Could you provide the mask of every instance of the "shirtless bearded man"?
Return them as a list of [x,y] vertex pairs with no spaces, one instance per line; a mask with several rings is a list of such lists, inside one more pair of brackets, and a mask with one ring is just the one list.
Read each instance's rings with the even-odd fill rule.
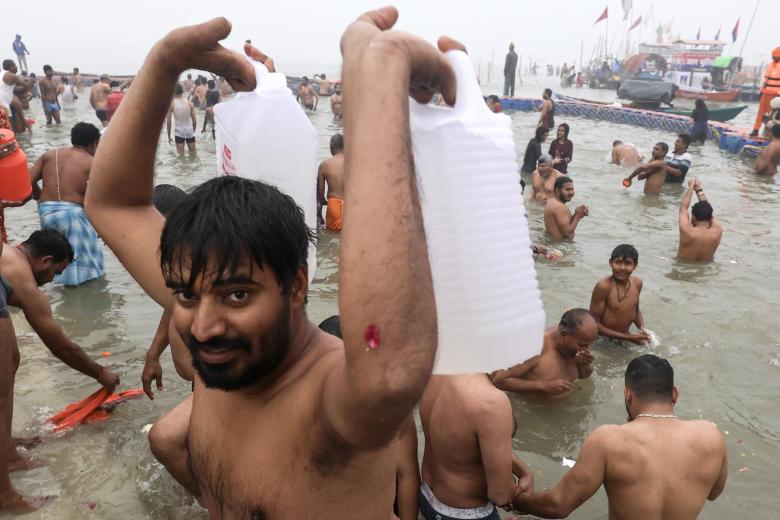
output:
[[[408,96],[428,103],[433,88],[440,88],[449,105],[455,103],[454,75],[442,51],[461,46],[450,39],[440,39],[440,50],[407,33],[389,31],[399,15],[394,8],[387,8],[365,14],[342,35],[343,75],[353,94],[346,100],[346,201],[351,215],[342,232],[340,302],[344,342],[320,331],[306,317],[308,227],[294,201],[269,185],[234,177],[216,178],[200,186],[178,205],[165,222],[152,205],[153,173],[158,134],[148,129],[161,127],[177,77],[188,68],[222,73],[237,90],[253,90],[256,76],[248,60],[221,47],[218,42],[230,33],[230,25],[224,18],[173,31],[153,47],[95,159],[86,204],[90,217],[121,262],[157,302],[172,310],[175,333],[182,336],[192,353],[197,375],[193,394],[157,423],[150,433],[151,449],[178,481],[187,487],[213,515],[234,518],[338,518],[352,515],[391,519],[397,464],[397,433],[421,395],[432,370],[437,338],[433,289],[409,139]],[[158,249],[163,269],[156,263]]]

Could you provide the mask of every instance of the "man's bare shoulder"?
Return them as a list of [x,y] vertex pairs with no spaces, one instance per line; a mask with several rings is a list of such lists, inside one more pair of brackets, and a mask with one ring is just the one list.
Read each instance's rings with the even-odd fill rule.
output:
[[475,418],[481,421],[487,418],[494,420],[498,420],[505,417],[511,416],[511,404],[508,395],[491,384],[477,387],[465,397],[463,401],[464,409],[468,416]]
[[622,445],[627,436],[626,425],[606,424],[598,427],[591,432],[587,437],[585,441],[591,450],[595,449],[600,451],[606,455],[612,450]]
[[643,282],[641,278],[637,276],[632,275],[630,278],[631,283],[635,285],[637,288],[641,290],[643,286]]
[[605,276],[597,281],[594,287],[594,290],[604,291],[608,291],[613,285],[611,276]]

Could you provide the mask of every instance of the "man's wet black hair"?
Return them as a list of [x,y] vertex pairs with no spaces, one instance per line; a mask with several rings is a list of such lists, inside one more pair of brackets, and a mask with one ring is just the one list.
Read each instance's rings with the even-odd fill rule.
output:
[[625,375],[625,384],[639,399],[654,402],[668,402],[672,401],[674,382],[674,370],[668,361],[652,354],[645,354],[634,359],[629,363]]
[[209,89],[213,89],[216,88],[216,83],[213,79],[209,79],[208,81],[207,79],[207,86]]
[[559,329],[564,333],[570,335],[574,334],[586,318],[587,317],[591,316],[588,310],[581,308],[574,308],[565,312],[562,316],[559,323]]
[[338,152],[343,151],[344,147],[344,139],[342,133],[337,133],[331,136],[330,143],[330,150],[333,155]]
[[10,59],[7,59],[3,60],[2,65],[3,70],[10,71],[10,70],[15,64],[16,63],[12,60]]
[[542,141],[543,136],[550,131],[546,128],[547,127],[541,126],[536,128],[535,133],[535,137],[538,141]]
[[712,217],[713,211],[711,204],[707,201],[700,201],[692,206],[692,214],[694,218],[699,221],[710,221]]
[[155,186],[153,196],[153,205],[166,219],[170,213],[179,202],[186,197],[186,192],[180,188],[176,186],[168,184],[160,184]]
[[[168,217],[161,236],[160,259],[164,278],[169,283],[191,289],[199,276],[221,278],[235,272],[243,259],[248,258],[255,264],[273,272],[284,292],[288,293],[299,270],[307,265],[308,246],[314,239],[313,233],[306,225],[303,212],[292,198],[271,185],[238,177],[227,176],[213,179],[203,183],[178,203]],[[190,270],[188,279],[184,279],[185,268]]]
[[340,319],[339,315],[334,315],[324,320],[320,323],[318,327],[325,332],[334,336],[338,337],[339,339],[343,339],[340,324]]
[[685,133],[682,133],[677,135],[684,143],[687,150],[691,142],[691,138],[689,134]]
[[41,258],[47,256],[52,256],[53,262],[58,263],[66,259],[70,263],[74,258],[74,250],[66,238],[56,230],[52,229],[44,229],[33,232],[28,239],[21,243],[26,246],[32,256],[36,258]]
[[628,244],[621,244],[616,247],[612,252],[610,258],[610,262],[619,259],[633,260],[635,264],[638,264],[638,252],[636,248],[632,245]]
[[659,142],[655,144],[660,147],[662,150],[664,154],[668,153],[669,147],[667,143],[663,142]]
[[182,95],[184,92],[183,86],[179,83],[177,83],[175,87],[175,95]]
[[100,131],[94,124],[83,122],[78,122],[71,130],[71,144],[74,146],[84,147],[85,148],[100,140]]
[[622,144],[622,141],[618,140],[614,140],[616,141],[613,141],[613,145],[612,146],[614,147],[618,145]]
[[498,95],[492,94],[493,95],[489,95],[488,98],[491,102],[496,103],[500,102]]
[[556,180],[554,184],[554,191],[562,189],[565,184],[568,183],[573,183],[573,181],[570,177],[566,176],[561,176],[556,179]]
[[47,64],[43,66],[43,71],[46,72],[51,71],[53,70],[51,66]]
[[771,130],[772,136],[776,138],[780,138],[780,123],[777,123],[773,125]]

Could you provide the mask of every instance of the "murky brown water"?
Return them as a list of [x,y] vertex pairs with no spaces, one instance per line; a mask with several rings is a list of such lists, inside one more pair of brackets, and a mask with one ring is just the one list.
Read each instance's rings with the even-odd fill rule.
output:
[[[706,505],[702,519],[778,518],[780,474],[780,408],[776,403],[780,370],[780,342],[771,325],[780,286],[778,247],[780,185],[777,180],[755,178],[747,162],[718,150],[713,143],[691,149],[695,162],[690,174],[700,177],[726,231],[714,264],[694,265],[674,261],[677,244],[677,209],[683,188],[667,188],[659,198],[645,198],[639,189],[625,190],[620,183],[626,172],[606,162],[613,139],[636,143],[647,155],[656,141],[674,142],[673,134],[568,117],[575,149],[570,174],[575,180],[575,202],[589,204],[590,216],[580,223],[575,241],[557,246],[565,256],[555,263],[543,262],[536,264],[549,323],[556,322],[563,311],[574,306],[587,307],[595,281],[609,272],[607,261],[614,245],[631,241],[641,253],[638,273],[645,283],[641,304],[648,327],[661,338],[654,352],[671,359],[682,395],[676,412],[684,417],[712,419],[724,431],[730,452],[729,482],[721,499]],[[207,517],[152,458],[143,429],[188,394],[190,385],[178,379],[167,353],[163,360],[165,390],[153,403],[144,398],[121,406],[111,421],[82,427],[61,437],[48,437],[33,455],[49,460],[48,466],[14,475],[16,486],[26,494],[57,494],[60,498],[30,519],[199,518]],[[70,336],[95,358],[109,350],[108,364],[122,376],[123,388],[139,387],[143,359],[161,312],[106,249],[106,281],[74,289],[53,285],[46,287],[56,317]],[[576,383],[573,396],[552,408],[513,401],[519,424],[514,449],[536,472],[537,488],[555,484],[564,473],[560,457],[575,458],[585,435],[598,425],[625,421],[621,381],[627,362],[644,350],[599,343],[594,347],[597,367],[591,379]],[[16,382],[14,434],[40,434],[45,416],[93,392],[96,384],[54,360],[18,312],[13,315],[23,361]],[[157,180],[190,188],[214,175],[214,141],[198,136],[199,158],[180,160],[172,147],[163,142],[157,158]],[[316,323],[337,312],[338,237],[324,233],[320,238],[319,269],[310,293],[309,316]],[[21,138],[31,161],[50,147],[69,145],[69,128],[80,118],[97,124],[84,95],[73,113],[64,112],[62,128],[37,126],[32,138]],[[12,243],[20,241],[39,226],[34,202],[23,208],[6,210],[6,221]],[[323,102],[323,111],[311,116],[319,134],[319,156],[328,157],[328,137],[338,129]],[[538,116],[520,113],[512,115],[519,154],[523,153]],[[571,516],[578,519],[607,518],[606,497],[602,491]],[[541,206],[527,205],[533,239],[544,244]],[[610,91],[571,90],[573,95],[611,100]],[[541,93],[544,77],[518,89],[532,96]],[[33,102],[33,116],[43,121],[39,103]],[[739,117],[745,127],[754,111]]]

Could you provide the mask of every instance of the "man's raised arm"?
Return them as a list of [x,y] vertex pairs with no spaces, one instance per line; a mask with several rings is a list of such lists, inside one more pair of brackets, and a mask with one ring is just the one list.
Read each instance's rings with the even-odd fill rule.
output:
[[226,77],[236,90],[246,90],[255,84],[254,72],[250,64],[241,56],[222,47],[218,42],[229,34],[231,27],[226,19],[218,18],[203,24],[176,29],[159,41],[151,50],[112,122],[111,128],[102,139],[93,163],[85,203],[87,214],[101,237],[112,250],[126,269],[157,302],[167,308],[171,298],[170,290],[166,289],[156,257],[164,219],[152,206],[155,154],[160,133],[149,130],[161,128],[172,98],[179,74],[189,68],[213,71]]
[[[409,94],[426,102],[439,87],[446,102],[454,103],[455,77],[444,55],[430,44],[408,34],[389,31],[399,15],[394,8],[385,8],[362,15],[342,36],[345,119],[345,195],[341,258],[339,306],[346,352],[346,363],[330,374],[323,395],[324,412],[334,431],[352,446],[370,448],[382,445],[391,440],[420,397],[432,371],[437,343],[436,313],[431,276],[413,163],[408,116]],[[460,46],[447,38],[439,40],[442,50]]]

